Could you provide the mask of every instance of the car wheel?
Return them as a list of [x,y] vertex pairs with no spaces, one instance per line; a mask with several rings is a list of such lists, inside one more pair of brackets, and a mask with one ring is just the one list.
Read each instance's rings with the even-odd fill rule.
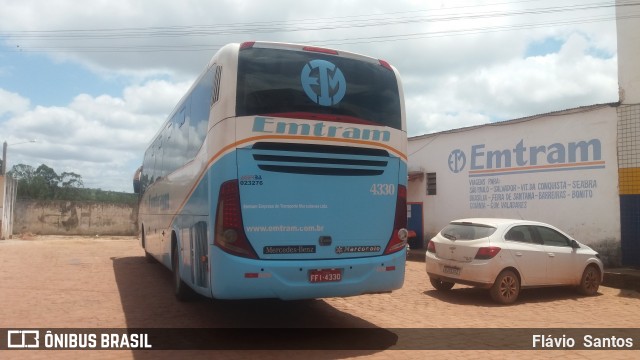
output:
[[181,279],[180,275],[179,266],[179,258],[178,249],[174,248],[172,252],[172,268],[173,272],[174,292],[177,299],[181,301],[187,301],[191,299],[192,292],[185,282]]
[[443,281],[439,279],[431,277],[430,278],[430,282],[435,289],[441,291],[446,291],[451,290],[455,283],[451,282]]
[[490,290],[490,294],[493,300],[502,304],[510,304],[516,301],[520,290],[520,284],[517,276],[512,270],[505,270],[499,274]]
[[601,277],[600,270],[596,266],[590,265],[584,270],[578,290],[582,294],[591,296],[597,294],[598,290],[601,281]]

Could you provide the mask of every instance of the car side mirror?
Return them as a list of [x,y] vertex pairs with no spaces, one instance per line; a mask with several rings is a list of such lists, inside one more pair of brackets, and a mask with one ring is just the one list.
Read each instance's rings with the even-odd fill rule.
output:
[[571,240],[571,247],[574,249],[579,249],[580,247],[580,246],[576,240]]

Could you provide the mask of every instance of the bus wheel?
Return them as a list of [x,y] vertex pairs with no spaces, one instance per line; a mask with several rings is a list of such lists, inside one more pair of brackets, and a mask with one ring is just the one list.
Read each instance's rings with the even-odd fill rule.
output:
[[156,260],[146,249],[146,240],[145,235],[144,228],[143,226],[141,234],[142,240],[142,246],[145,254],[145,258],[146,262],[150,263],[154,263],[157,261]]
[[187,301],[191,299],[192,294],[191,290],[186,283],[182,280],[180,276],[179,265],[179,256],[177,248],[173,248],[172,255],[172,269],[173,273],[174,293],[176,297],[179,301]]

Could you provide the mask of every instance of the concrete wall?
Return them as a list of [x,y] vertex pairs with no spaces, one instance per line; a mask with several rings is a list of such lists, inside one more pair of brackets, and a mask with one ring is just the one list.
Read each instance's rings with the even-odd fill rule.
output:
[[0,240],[4,238],[5,231],[4,230],[3,223],[5,227],[7,223],[7,222],[4,218],[4,208],[5,186],[5,177],[2,175],[0,175]]
[[409,142],[409,169],[423,168],[427,173],[436,173],[437,195],[426,195],[426,177],[408,183],[408,202],[423,202],[425,238],[429,239],[451,220],[469,217],[502,217],[542,221],[559,227],[578,240],[593,247],[603,255],[610,264],[620,263],[620,206],[618,192],[618,167],[616,145],[617,112],[615,107],[605,105],[577,109],[506,122],[411,138]]
[[622,261],[624,265],[640,266],[640,68],[639,64],[640,54],[640,6],[634,6],[626,1],[616,0],[617,20],[618,68],[618,76],[621,104],[618,109],[618,144],[621,229]]
[[137,235],[137,205],[85,202],[17,200],[16,204],[13,230],[14,234],[29,233],[47,235]]

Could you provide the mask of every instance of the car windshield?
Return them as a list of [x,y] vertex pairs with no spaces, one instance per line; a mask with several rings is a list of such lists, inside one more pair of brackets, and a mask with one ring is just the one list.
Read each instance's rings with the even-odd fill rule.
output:
[[450,223],[441,231],[441,235],[446,238],[450,240],[474,240],[484,238],[489,236],[493,234],[496,230],[496,228],[491,226],[482,224],[466,223]]

